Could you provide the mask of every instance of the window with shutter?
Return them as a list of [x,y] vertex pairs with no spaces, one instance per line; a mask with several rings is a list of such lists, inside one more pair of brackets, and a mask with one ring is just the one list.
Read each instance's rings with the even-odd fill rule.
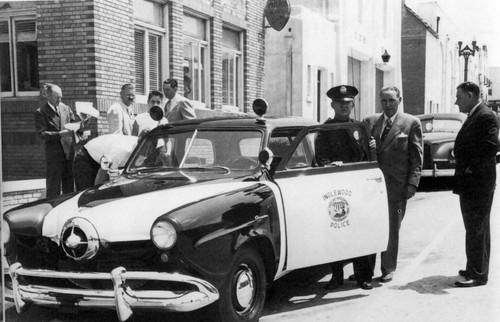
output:
[[158,35],[154,35],[150,34],[149,37],[149,91],[156,90],[162,90],[161,77],[161,39]]
[[167,66],[163,66],[164,54],[169,51],[164,47],[168,46],[168,42],[164,41],[167,31],[165,27],[164,14],[165,5],[157,2],[142,0],[133,0],[135,31],[135,72],[136,92],[137,96],[136,101],[140,103],[146,103],[148,94],[153,90],[162,90],[162,80],[167,71]]
[[145,32],[142,30],[135,30],[134,37],[135,35],[135,89],[137,94],[145,95],[145,72],[144,74],[145,66],[145,61],[144,44]]

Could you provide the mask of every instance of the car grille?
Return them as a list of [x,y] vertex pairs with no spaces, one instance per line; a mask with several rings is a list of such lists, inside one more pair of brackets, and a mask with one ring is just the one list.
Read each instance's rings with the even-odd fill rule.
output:
[[[62,248],[48,238],[16,235],[11,241],[8,252],[8,263],[20,262],[23,267],[29,269],[42,269],[65,272],[103,272],[110,273],[114,268],[122,266],[128,271],[182,271],[178,263],[160,264],[156,247],[149,241],[119,243],[108,245],[107,249],[101,248],[102,252],[95,257],[89,260],[76,261],[67,257]],[[22,283],[52,287],[112,290],[113,286],[111,281],[95,280],[80,280],[23,276]],[[129,285],[136,290],[145,287],[149,289],[166,289],[183,291],[190,288],[189,284],[174,282],[168,282],[129,280]]]
[[423,169],[431,169],[433,168],[432,163],[430,149],[430,145],[426,144],[424,146],[424,156],[423,165]]

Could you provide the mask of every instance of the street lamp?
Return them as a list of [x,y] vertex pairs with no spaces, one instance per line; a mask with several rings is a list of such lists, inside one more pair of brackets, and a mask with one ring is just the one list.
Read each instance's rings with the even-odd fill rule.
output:
[[468,64],[468,60],[471,55],[474,56],[476,48],[476,41],[472,41],[472,48],[470,48],[467,44],[463,49],[462,46],[462,41],[458,41],[459,49],[459,56],[464,56],[465,65],[464,68],[464,81],[467,81]]

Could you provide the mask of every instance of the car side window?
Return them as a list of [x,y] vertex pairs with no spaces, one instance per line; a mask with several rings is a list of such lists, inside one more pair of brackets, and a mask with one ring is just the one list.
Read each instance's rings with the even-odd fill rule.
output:
[[301,137],[299,142],[295,146],[293,153],[285,165],[285,169],[293,169],[307,167],[339,166],[359,162],[370,161],[371,159],[368,143],[367,131],[363,124],[359,124],[346,126],[323,126],[319,128],[311,129]]
[[328,129],[320,130],[318,133],[315,144],[315,158],[318,166],[325,166],[333,163],[338,162],[343,164],[363,161],[367,161],[360,139],[360,135],[358,130],[353,130],[349,128],[342,128],[338,129]]

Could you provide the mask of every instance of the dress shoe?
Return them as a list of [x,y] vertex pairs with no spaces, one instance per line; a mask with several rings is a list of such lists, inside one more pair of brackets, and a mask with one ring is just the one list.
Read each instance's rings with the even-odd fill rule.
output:
[[394,274],[392,271],[391,273],[385,274],[381,276],[380,281],[384,283],[392,281]]
[[476,279],[467,279],[464,281],[456,281],[455,284],[456,287],[473,287],[477,286],[486,285],[488,281],[484,281]]
[[325,290],[332,290],[336,289],[341,286],[343,285],[343,281],[339,281],[332,279],[324,287]]
[[458,275],[463,277],[467,277],[466,272],[466,270],[459,270],[458,273]]
[[355,274],[353,274],[349,276],[348,279],[350,281],[356,281],[356,279]]
[[373,288],[373,287],[371,283],[369,282],[364,282],[360,283],[360,285],[361,289],[368,290],[374,289]]

